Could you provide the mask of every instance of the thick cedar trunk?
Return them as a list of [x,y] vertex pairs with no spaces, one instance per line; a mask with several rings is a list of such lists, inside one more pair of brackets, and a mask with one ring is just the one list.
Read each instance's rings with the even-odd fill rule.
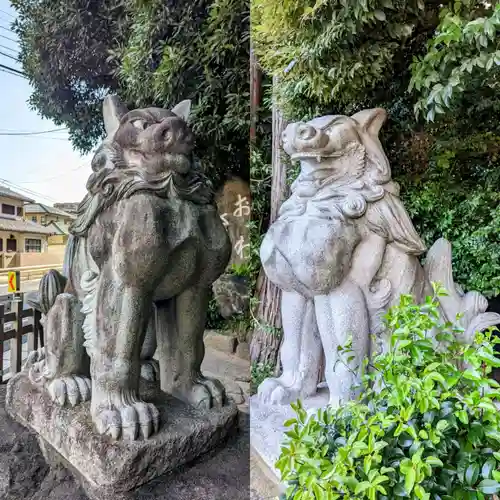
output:
[[[281,291],[266,278],[265,273],[261,270],[258,289],[259,304],[257,310],[256,316],[258,323],[253,332],[250,353],[252,362],[277,364],[278,353],[281,342],[281,336],[280,332],[281,326]],[[272,117],[273,128],[272,133],[273,138],[272,145],[272,175],[271,198],[270,225],[276,220],[280,206],[287,196],[286,171],[286,166],[282,159],[282,153],[280,141],[283,130],[286,126],[281,113],[275,104],[273,104]]]

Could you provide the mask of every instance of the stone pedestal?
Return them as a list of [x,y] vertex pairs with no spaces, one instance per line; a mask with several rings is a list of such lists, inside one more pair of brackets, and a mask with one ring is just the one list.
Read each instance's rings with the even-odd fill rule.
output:
[[156,384],[146,383],[141,388],[141,397],[156,404],[161,414],[161,425],[159,433],[147,440],[135,441],[113,441],[96,433],[91,420],[89,402],[73,408],[62,408],[53,403],[46,391],[32,384],[25,373],[19,373],[9,381],[6,398],[6,410],[10,416],[36,433],[45,457],[49,462],[59,461],[72,470],[80,480],[88,496],[93,500],[120,500],[128,498],[138,487],[206,453],[222,442],[237,425],[238,410],[232,402],[222,408],[205,411],[195,409],[176,399],[162,393]]
[[[283,424],[286,420],[296,417],[295,413],[289,405],[267,405],[260,402],[258,397],[255,395],[250,398],[250,440],[252,453],[255,454],[264,474],[278,485],[280,481],[280,476],[279,471],[275,469],[275,464],[279,457],[283,440],[285,438],[284,433],[286,429]],[[321,387],[315,395],[301,402],[306,410],[313,410],[327,406],[329,401],[329,390],[325,387]]]

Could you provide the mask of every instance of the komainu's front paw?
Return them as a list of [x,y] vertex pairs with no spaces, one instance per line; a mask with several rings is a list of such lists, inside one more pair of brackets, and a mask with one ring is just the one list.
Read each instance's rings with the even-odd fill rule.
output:
[[182,389],[177,389],[173,395],[184,401],[192,406],[199,408],[209,409],[213,407],[222,407],[226,401],[226,392],[222,383],[217,379],[205,377],[200,375]]
[[141,360],[141,373],[140,375],[142,379],[152,382],[158,381],[160,377],[159,373],[159,364],[157,360],[151,359]]
[[90,400],[91,396],[91,383],[89,378],[76,375],[71,375],[54,379],[47,384],[47,389],[53,401],[61,406],[69,405],[73,407],[80,403]]
[[266,404],[287,405],[295,401],[298,397],[300,393],[299,388],[292,387],[288,387],[281,383],[280,378],[269,378],[264,380],[258,388],[258,396],[261,401]]
[[107,402],[100,405],[91,413],[98,432],[101,434],[109,435],[112,439],[120,439],[132,441],[141,438],[147,439],[153,434],[158,432],[160,421],[160,415],[158,410],[153,404],[144,402],[131,397],[111,397],[107,398]]

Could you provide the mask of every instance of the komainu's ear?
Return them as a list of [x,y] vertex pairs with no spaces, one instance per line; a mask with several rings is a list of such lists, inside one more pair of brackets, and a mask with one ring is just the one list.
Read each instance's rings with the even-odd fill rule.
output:
[[175,106],[173,107],[171,111],[180,118],[187,122],[188,120],[191,108],[191,100],[183,100]]
[[380,130],[382,126],[385,122],[387,118],[387,113],[384,109],[380,108],[371,109],[363,110],[359,112],[354,114],[351,118],[358,122],[369,134],[373,136],[378,137]]
[[105,97],[103,104],[103,116],[105,128],[108,137],[113,136],[119,126],[121,118],[129,111],[117,95],[109,95]]

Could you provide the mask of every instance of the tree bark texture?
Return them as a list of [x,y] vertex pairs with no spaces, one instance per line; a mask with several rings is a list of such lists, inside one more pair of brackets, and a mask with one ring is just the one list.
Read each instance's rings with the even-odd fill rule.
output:
[[256,141],[257,133],[258,111],[260,106],[261,96],[261,85],[262,77],[261,70],[255,55],[252,44],[250,44],[250,92],[251,96],[250,105],[250,146],[253,147]]
[[[258,294],[259,302],[256,313],[257,325],[253,332],[250,353],[252,362],[257,363],[271,364],[277,366],[278,354],[281,343],[281,290],[268,280],[262,268],[259,278]],[[273,104],[272,115],[272,174],[271,197],[270,225],[277,219],[279,209],[288,194],[286,179],[286,165],[282,158],[281,137],[286,124],[281,113],[276,104]]]

